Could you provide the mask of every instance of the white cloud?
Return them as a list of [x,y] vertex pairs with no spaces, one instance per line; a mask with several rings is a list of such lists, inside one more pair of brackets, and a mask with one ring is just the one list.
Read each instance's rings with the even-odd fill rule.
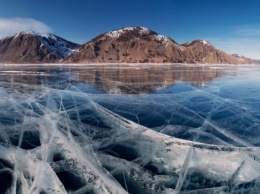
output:
[[235,53],[243,55],[250,58],[256,59],[260,59],[260,26],[255,24],[251,25],[249,25],[233,26],[228,28],[231,30],[231,34],[227,37],[223,37],[205,38],[207,40],[214,46],[217,48],[222,50],[230,54],[234,54]]
[[230,28],[237,34],[243,36],[260,36],[260,26],[256,25],[245,25],[241,26],[234,26]]
[[29,30],[41,33],[47,33],[52,31],[52,29],[48,26],[42,22],[34,19],[32,18],[14,18],[8,19],[4,18],[0,18],[0,37],[2,37],[22,31],[27,31]]
[[237,53],[237,54],[241,54],[247,57],[249,57],[255,59],[260,59],[260,26],[258,25],[243,25],[239,26],[233,26],[229,28],[232,30],[232,38],[223,38],[225,37],[219,38],[210,38],[208,39],[215,47],[224,51],[230,54]]

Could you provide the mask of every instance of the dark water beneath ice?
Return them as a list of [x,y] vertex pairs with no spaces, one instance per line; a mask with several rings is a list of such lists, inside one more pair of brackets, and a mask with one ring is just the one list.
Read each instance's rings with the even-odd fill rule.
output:
[[209,66],[177,65],[155,65],[138,66],[123,65],[63,66],[59,65],[41,66],[0,66],[0,170],[0,180],[5,179],[5,183],[0,186],[0,193],[7,192],[38,193],[52,191],[56,193],[76,192],[81,193],[174,193],[252,193],[260,189],[260,153],[258,148],[260,141],[260,66]]

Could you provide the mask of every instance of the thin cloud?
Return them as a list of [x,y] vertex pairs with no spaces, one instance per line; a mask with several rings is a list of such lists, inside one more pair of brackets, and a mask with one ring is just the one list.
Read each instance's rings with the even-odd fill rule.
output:
[[234,30],[235,33],[241,36],[260,36],[260,26],[254,25],[246,25],[242,26],[235,26],[230,29]]
[[230,54],[235,54],[233,53],[241,54],[247,57],[249,57],[255,59],[260,59],[260,40],[256,38],[237,38],[229,39],[215,38],[210,41],[215,47],[224,51]]
[[41,33],[47,33],[52,31],[52,29],[47,25],[40,21],[36,20],[32,18],[14,18],[8,19],[4,18],[0,18],[0,37],[6,36],[10,34],[13,34],[22,31],[27,31],[29,30]]

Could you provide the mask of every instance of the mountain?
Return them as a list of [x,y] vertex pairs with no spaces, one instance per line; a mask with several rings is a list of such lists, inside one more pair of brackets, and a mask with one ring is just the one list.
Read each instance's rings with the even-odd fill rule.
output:
[[187,43],[181,45],[186,48],[185,50],[186,56],[186,60],[190,62],[191,63],[212,63],[219,64],[217,63],[224,64],[249,64],[253,63],[253,61],[247,58],[243,58],[243,61],[242,59],[235,56],[230,55],[221,50],[217,49],[208,42],[209,41],[203,40],[194,40],[194,41]]
[[119,62],[136,63],[212,63],[235,64],[241,64],[254,63],[246,58],[243,60],[217,49],[204,40],[198,40],[180,45],[170,38],[143,27],[127,27],[118,30],[114,30],[100,35],[80,47],[79,51],[72,54],[65,59],[64,62],[69,63],[115,63]]
[[157,33],[144,27],[126,27],[118,30],[113,30],[98,36],[86,43],[82,45],[70,42],[53,34],[42,34],[31,32],[23,32],[0,39],[0,63],[87,63],[207,63],[240,64],[246,64],[257,63],[254,60],[236,55],[230,55],[214,47],[205,40],[197,40],[180,45],[169,37]]
[[232,56],[236,57],[238,59],[242,62],[248,61],[252,63],[257,63],[257,60],[256,60],[249,58],[246,57],[242,55],[236,54],[232,54]]
[[80,45],[70,42],[64,39],[54,35],[50,34],[40,34],[29,31],[21,32],[17,34],[5,37],[0,40],[0,62],[3,63],[45,63],[56,62],[60,60],[74,52],[78,49]]
[[114,30],[100,35],[80,47],[79,51],[69,56],[65,61],[70,63],[109,62],[130,62],[134,63],[155,62],[180,62],[184,61],[185,57],[183,54],[184,47],[180,46],[170,38],[159,34],[146,28],[142,27],[128,27],[118,30]]
[[256,64],[260,64],[260,60],[255,59],[254,62]]

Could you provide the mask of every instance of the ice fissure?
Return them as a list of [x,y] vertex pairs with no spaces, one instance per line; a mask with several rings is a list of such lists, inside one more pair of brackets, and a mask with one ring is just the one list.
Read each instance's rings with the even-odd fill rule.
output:
[[[228,98],[218,95],[212,88],[203,90],[194,86],[182,85],[182,93],[168,93],[167,88],[144,95],[135,96],[131,95],[114,95],[105,93],[85,92],[81,84],[75,78],[64,72],[53,75],[48,75],[48,80],[38,85],[15,82],[0,80],[0,193],[106,193],[110,194],[137,193],[151,194],[172,193],[180,194],[227,193],[257,193],[260,188],[260,152],[254,141],[250,141],[242,136],[226,129],[218,123],[219,119],[223,123],[234,122],[238,111],[244,111],[246,116],[251,114],[244,103],[242,108],[231,110],[224,105],[237,106],[235,101],[228,102]],[[253,126],[247,126],[245,133],[250,133]],[[218,112],[225,112],[227,117],[223,118]],[[147,107],[146,114],[143,113],[143,106]],[[173,118],[177,118],[177,123],[173,123]],[[258,117],[251,118],[258,122]],[[190,102],[197,102],[196,106]],[[213,142],[206,142],[209,138]],[[205,110],[206,114],[200,110]],[[208,100],[214,98],[214,101]]]

